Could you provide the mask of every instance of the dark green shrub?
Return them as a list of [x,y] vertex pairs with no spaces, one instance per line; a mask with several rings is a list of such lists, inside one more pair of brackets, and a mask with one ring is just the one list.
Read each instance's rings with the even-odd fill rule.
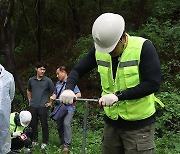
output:
[[156,132],[157,136],[161,137],[167,132],[171,132],[169,131],[176,133],[180,131],[180,99],[180,95],[179,94],[172,91],[169,92],[161,92],[161,93],[157,95],[165,105],[165,108],[163,109],[158,108],[160,109],[157,112],[158,116],[156,124]]
[[26,101],[24,101],[21,95],[17,93],[16,92],[12,103],[12,112],[19,112],[23,110],[27,110],[27,105],[28,105]]

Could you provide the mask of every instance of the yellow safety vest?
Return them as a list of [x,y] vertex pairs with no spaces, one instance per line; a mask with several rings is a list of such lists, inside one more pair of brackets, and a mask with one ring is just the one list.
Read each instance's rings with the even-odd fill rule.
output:
[[17,126],[14,121],[15,114],[18,112],[13,112],[15,113],[11,113],[10,118],[10,131],[11,133],[19,131],[23,133],[24,127],[22,126]]
[[[112,62],[110,54],[106,53],[101,53],[97,51],[96,52],[96,59],[98,66],[98,71],[100,74],[102,90],[103,90],[102,95],[113,93],[120,91],[127,90],[125,89],[134,87],[140,83],[139,71],[139,67],[141,51],[145,39],[140,37],[133,37],[128,35],[128,45],[124,51],[119,59],[115,80],[113,78],[112,66]],[[117,120],[119,115],[123,119],[127,120],[132,121],[144,119],[149,117],[155,113],[155,106],[154,102],[156,101],[162,106],[164,106],[161,101],[154,96],[154,94],[152,94],[142,98],[131,100],[123,100],[116,103],[112,106],[106,107],[104,107],[105,114],[110,118],[114,120]]]

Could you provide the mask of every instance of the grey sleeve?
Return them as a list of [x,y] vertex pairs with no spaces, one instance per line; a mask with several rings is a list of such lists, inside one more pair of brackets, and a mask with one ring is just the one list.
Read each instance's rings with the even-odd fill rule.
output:
[[55,88],[53,83],[51,79],[50,78],[49,83],[50,92],[53,93]]
[[29,79],[28,82],[27,88],[30,92],[31,90],[31,79]]

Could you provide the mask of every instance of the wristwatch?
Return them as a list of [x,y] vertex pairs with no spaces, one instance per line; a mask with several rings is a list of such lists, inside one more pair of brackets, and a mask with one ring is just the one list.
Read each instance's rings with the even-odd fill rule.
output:
[[117,91],[115,94],[118,98],[118,100],[122,100],[122,92],[121,91]]

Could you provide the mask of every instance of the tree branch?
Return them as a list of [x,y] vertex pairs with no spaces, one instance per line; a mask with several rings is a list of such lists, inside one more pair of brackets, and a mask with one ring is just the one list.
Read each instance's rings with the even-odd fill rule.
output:
[[24,1],[22,0],[21,0],[22,4],[23,12],[28,23],[34,35],[35,41],[37,46],[37,43],[38,45],[37,40],[35,30],[34,30],[32,25],[26,13],[24,5]]
[[14,5],[14,0],[9,0],[7,12],[5,20],[3,25],[5,28],[8,24],[8,23],[10,20],[12,16]]

